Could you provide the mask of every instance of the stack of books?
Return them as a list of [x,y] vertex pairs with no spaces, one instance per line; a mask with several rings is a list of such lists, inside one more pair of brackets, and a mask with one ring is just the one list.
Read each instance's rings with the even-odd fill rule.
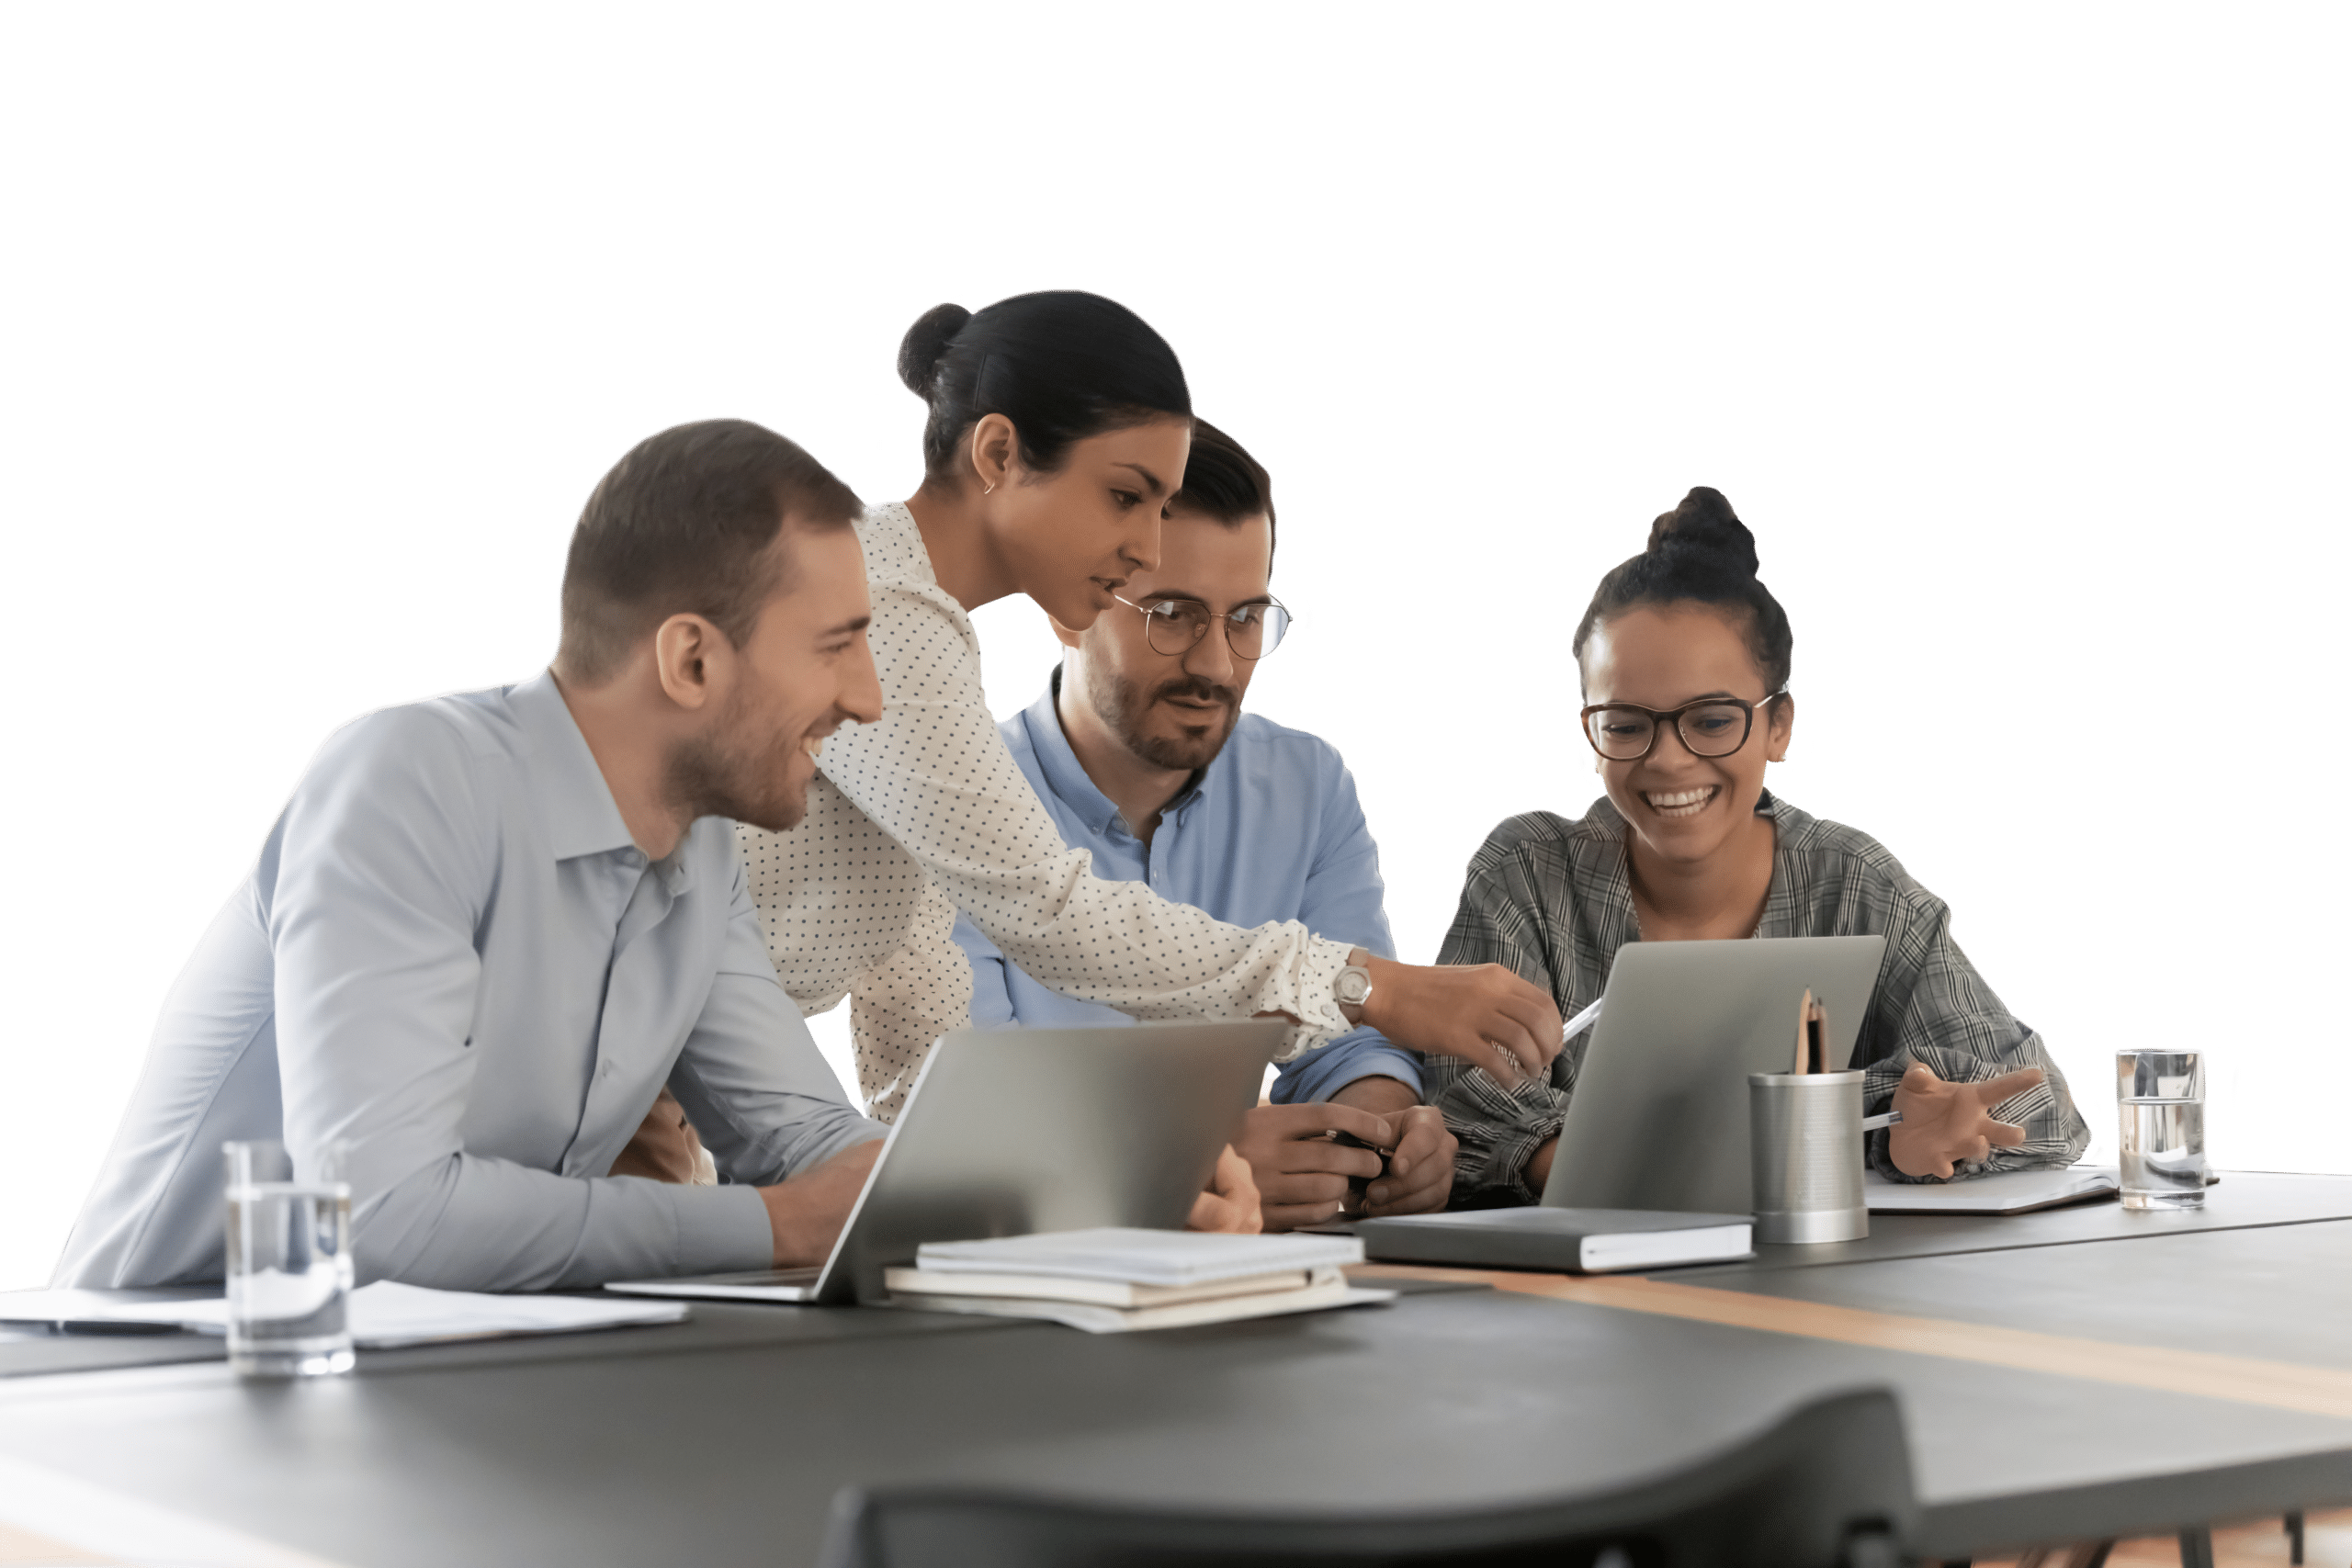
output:
[[890,1304],[910,1309],[1046,1319],[1096,1333],[1177,1327],[1388,1301],[1395,1292],[1354,1289],[1341,1269],[1363,1259],[1362,1246],[1352,1238],[1306,1235],[1248,1235],[1107,1227],[922,1246],[915,1265],[886,1270]]

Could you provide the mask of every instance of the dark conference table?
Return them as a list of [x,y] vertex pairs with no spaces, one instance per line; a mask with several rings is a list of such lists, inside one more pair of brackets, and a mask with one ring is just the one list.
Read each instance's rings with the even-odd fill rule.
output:
[[956,1481],[1201,1506],[1393,1510],[1502,1504],[1613,1484],[1690,1461],[1826,1391],[1885,1383],[1902,1398],[1925,1512],[1914,1551],[1947,1559],[2058,1539],[2146,1533],[2352,1500],[2352,1178],[2229,1175],[2199,1214],[2128,1214],[2112,1202],[2000,1220],[1878,1216],[1869,1240],[1837,1247],[1769,1247],[1755,1262],[1611,1279],[1383,1269],[1411,1292],[1391,1305],[1131,1336],[885,1310],[697,1304],[688,1325],[363,1354],[358,1375],[291,1385],[241,1382],[203,1340],[22,1337],[0,1344],[0,1454],[349,1565],[809,1562],[836,1488],[854,1482]]

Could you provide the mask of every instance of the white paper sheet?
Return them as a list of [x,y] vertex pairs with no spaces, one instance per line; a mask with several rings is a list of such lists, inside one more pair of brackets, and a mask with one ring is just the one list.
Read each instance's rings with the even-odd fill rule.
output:
[[[681,1321],[691,1310],[682,1302],[620,1301],[589,1297],[510,1295],[440,1291],[380,1280],[355,1291],[350,1298],[348,1320],[356,1346],[374,1350],[450,1340],[570,1332]],[[183,1302],[101,1303],[89,1302],[90,1292],[76,1292],[83,1299],[79,1317],[97,1320],[172,1323],[204,1333],[225,1334],[226,1303],[222,1297]]]
[[1871,1213],[1996,1215],[2018,1213],[2110,1195],[2118,1189],[2115,1168],[2075,1167],[2062,1169],[2007,1172],[1967,1179],[1943,1184],[1912,1184],[1890,1182],[1872,1170],[1865,1175],[1865,1200]]

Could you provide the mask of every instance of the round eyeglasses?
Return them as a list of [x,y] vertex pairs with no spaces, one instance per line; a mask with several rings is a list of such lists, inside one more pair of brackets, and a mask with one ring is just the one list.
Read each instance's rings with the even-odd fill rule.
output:
[[1660,728],[1671,722],[1685,748],[1694,756],[1712,759],[1731,755],[1741,750],[1751,733],[1755,712],[1786,695],[1784,689],[1757,703],[1728,697],[1705,697],[1672,710],[1659,711],[1628,704],[1591,704],[1581,710],[1582,728],[1594,750],[1605,760],[1629,761],[1645,757],[1654,749]]
[[1187,653],[1205,637],[1213,620],[1222,622],[1228,648],[1236,658],[1253,661],[1272,653],[1281,643],[1293,619],[1286,607],[1272,599],[1240,605],[1219,616],[1200,600],[1180,597],[1148,598],[1139,603],[1114,595],[1118,601],[1144,615],[1148,642],[1154,651],[1169,657]]

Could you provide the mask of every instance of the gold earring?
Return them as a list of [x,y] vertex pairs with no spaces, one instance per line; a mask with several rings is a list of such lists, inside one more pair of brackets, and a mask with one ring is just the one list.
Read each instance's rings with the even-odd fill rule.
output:
[[993,483],[992,481],[984,487],[984,495],[992,493],[993,488]]

